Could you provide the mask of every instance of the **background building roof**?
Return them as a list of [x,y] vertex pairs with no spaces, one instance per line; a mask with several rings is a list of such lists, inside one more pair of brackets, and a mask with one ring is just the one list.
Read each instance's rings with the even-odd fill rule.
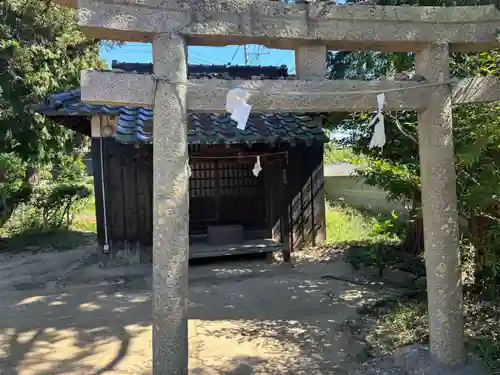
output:
[[[233,144],[274,143],[328,142],[328,139],[318,123],[308,116],[288,113],[252,113],[250,117],[245,130],[238,130],[235,123],[228,114],[188,113],[188,140],[190,144]],[[82,102],[79,88],[71,91],[49,95],[43,104],[36,106],[35,110],[43,114],[61,119],[66,118],[64,123],[68,124],[67,117],[74,116],[78,117],[105,114],[112,116],[119,116],[115,139],[121,142],[127,143],[152,141],[152,110],[140,107],[115,106],[88,104]],[[189,65],[188,70],[189,79],[285,79],[289,78],[286,66],[274,67],[245,66]],[[122,63],[113,61],[112,70],[147,74],[152,72],[152,64],[134,63]]]

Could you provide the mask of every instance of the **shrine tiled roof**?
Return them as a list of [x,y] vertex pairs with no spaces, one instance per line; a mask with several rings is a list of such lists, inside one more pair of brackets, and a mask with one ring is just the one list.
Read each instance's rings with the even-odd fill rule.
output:
[[[318,123],[308,116],[288,113],[252,113],[250,117],[245,130],[239,130],[229,114],[188,113],[188,143],[193,144],[227,144],[280,143],[327,142],[328,139]],[[118,141],[128,143],[152,141],[152,110],[139,107],[113,106],[81,103],[80,89],[54,94],[47,97],[44,103],[36,107],[37,112],[58,118],[70,116],[90,116],[102,114],[119,117],[115,136]],[[286,67],[217,66],[190,65],[188,71],[191,79],[198,78],[257,79],[261,77],[267,79],[283,79],[288,75]],[[113,69],[141,73],[149,73],[152,69],[151,64],[142,64],[120,63],[113,62]]]
[[[190,64],[188,67],[188,79],[195,79],[213,78],[222,79],[286,79],[290,77],[287,66],[286,65],[278,66],[251,66],[229,65],[194,65]],[[150,63],[135,63],[112,61],[112,70],[119,70],[133,73],[133,72],[145,74],[149,74],[153,73],[153,65]]]

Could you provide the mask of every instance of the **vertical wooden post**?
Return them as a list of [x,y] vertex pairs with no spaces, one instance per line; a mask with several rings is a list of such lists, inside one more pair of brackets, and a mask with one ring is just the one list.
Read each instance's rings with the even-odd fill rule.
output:
[[175,34],[161,34],[156,37],[153,43],[153,60],[154,74],[158,80],[154,102],[153,175],[153,336],[153,375],[188,375],[187,297],[188,289],[188,256],[189,252],[188,231],[189,207],[187,162],[188,158],[187,141],[186,93],[187,75],[186,45],[182,36]]
[[[457,204],[456,189],[456,177],[454,153],[451,98],[451,89],[447,84],[435,88],[426,109],[418,113],[419,129],[419,150],[420,154],[424,229],[425,256],[427,273],[428,301],[431,354],[439,361],[451,365],[461,365],[465,362],[464,348],[463,315],[462,308],[463,300],[460,267]],[[449,80],[450,75],[448,43],[431,44],[416,55],[416,71],[431,82],[443,82]]]
[[290,221],[291,216],[290,213],[290,209],[291,201],[289,173],[290,163],[290,153],[288,153],[287,158],[284,163],[284,167],[282,170],[281,178],[282,180],[282,197],[283,195],[282,204],[282,222],[283,232],[282,241],[284,246],[283,255],[283,259],[286,263],[291,261],[291,252],[293,249],[293,226]]
[[[305,45],[297,48],[295,52],[295,57],[297,77],[304,80],[324,80],[326,75],[326,56],[327,50],[325,45]],[[317,192],[323,196],[322,204],[323,208],[316,218],[314,217],[315,213],[313,208],[312,213],[314,218],[313,227],[313,242],[315,243],[324,241],[326,239],[326,235],[324,201],[324,191]],[[319,231],[316,231],[315,222],[321,223],[321,227]],[[313,193],[314,187],[314,182],[311,178],[311,190]],[[321,118],[317,118],[316,121],[321,122]],[[314,207],[314,203],[310,204]]]

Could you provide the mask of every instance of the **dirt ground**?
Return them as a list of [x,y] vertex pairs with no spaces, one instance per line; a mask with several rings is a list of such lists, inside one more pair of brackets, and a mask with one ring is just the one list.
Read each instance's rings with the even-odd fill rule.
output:
[[[268,264],[264,260],[234,261],[219,260],[215,263],[191,266],[189,293],[189,338],[190,374],[276,375],[295,374],[348,374],[353,364],[363,357],[364,345],[353,338],[343,326],[344,321],[356,318],[356,309],[366,303],[388,296],[388,289],[356,282],[350,266],[337,257],[327,262],[301,261],[293,267],[285,264]],[[143,266],[101,270],[92,260],[95,249],[85,248],[56,255],[33,255],[24,260],[19,257],[1,259],[0,279],[0,374],[4,375],[103,374],[151,374],[151,268]]]

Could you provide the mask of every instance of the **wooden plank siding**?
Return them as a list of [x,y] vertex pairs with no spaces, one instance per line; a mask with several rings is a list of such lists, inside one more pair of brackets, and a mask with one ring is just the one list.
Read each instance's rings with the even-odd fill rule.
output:
[[[103,193],[103,188],[101,178],[102,174],[100,154],[101,155],[101,138],[91,138],[91,154],[93,175],[95,200],[96,218],[96,224],[98,244],[102,247],[105,243],[105,231],[104,227],[105,223],[104,216]],[[103,152],[105,155],[106,151],[104,148],[108,144],[104,139],[102,143]]]
[[[108,231],[108,242],[110,249],[109,262],[123,264],[148,262],[151,258],[152,232],[152,159],[151,147],[147,145],[136,145],[122,144],[108,138],[92,138],[92,153],[96,202],[96,216],[99,246],[103,247],[105,243],[105,236],[104,223],[106,222]],[[104,210],[101,177],[101,160],[100,155],[101,141],[102,139],[103,158],[106,210]]]
[[137,192],[138,196],[137,200],[138,208],[139,234],[138,233],[139,242],[145,245],[149,248],[152,244],[153,218],[153,201],[152,197],[153,175],[153,154],[147,150],[147,152],[141,152],[137,161],[141,167],[137,169]]
[[317,240],[325,240],[325,209],[323,167],[323,145],[314,145],[307,147],[298,147],[292,148],[289,152],[288,183],[286,190],[286,199],[290,202],[288,211],[290,216],[289,221],[291,239],[290,240],[291,251],[302,247],[309,244],[315,244]]
[[[256,145],[246,151],[253,154],[286,151],[288,157],[262,163],[263,169],[257,179],[251,174],[254,160],[235,161],[230,159],[217,159],[217,153],[211,148],[209,158],[197,160],[202,154],[198,149],[191,159],[190,200],[190,236],[206,235],[206,225],[241,223],[248,233],[247,239],[270,238],[283,242],[290,251],[315,242],[320,232],[324,230],[324,203],[322,165],[323,145],[278,146],[274,148],[264,145]],[[148,262],[151,258],[153,204],[152,200],[153,168],[152,145],[120,144],[111,138],[102,138],[106,210],[104,210],[101,179],[101,138],[92,138],[92,164],[94,175],[98,240],[102,249],[105,242],[104,213],[105,211],[110,251],[107,262],[123,264]]]

